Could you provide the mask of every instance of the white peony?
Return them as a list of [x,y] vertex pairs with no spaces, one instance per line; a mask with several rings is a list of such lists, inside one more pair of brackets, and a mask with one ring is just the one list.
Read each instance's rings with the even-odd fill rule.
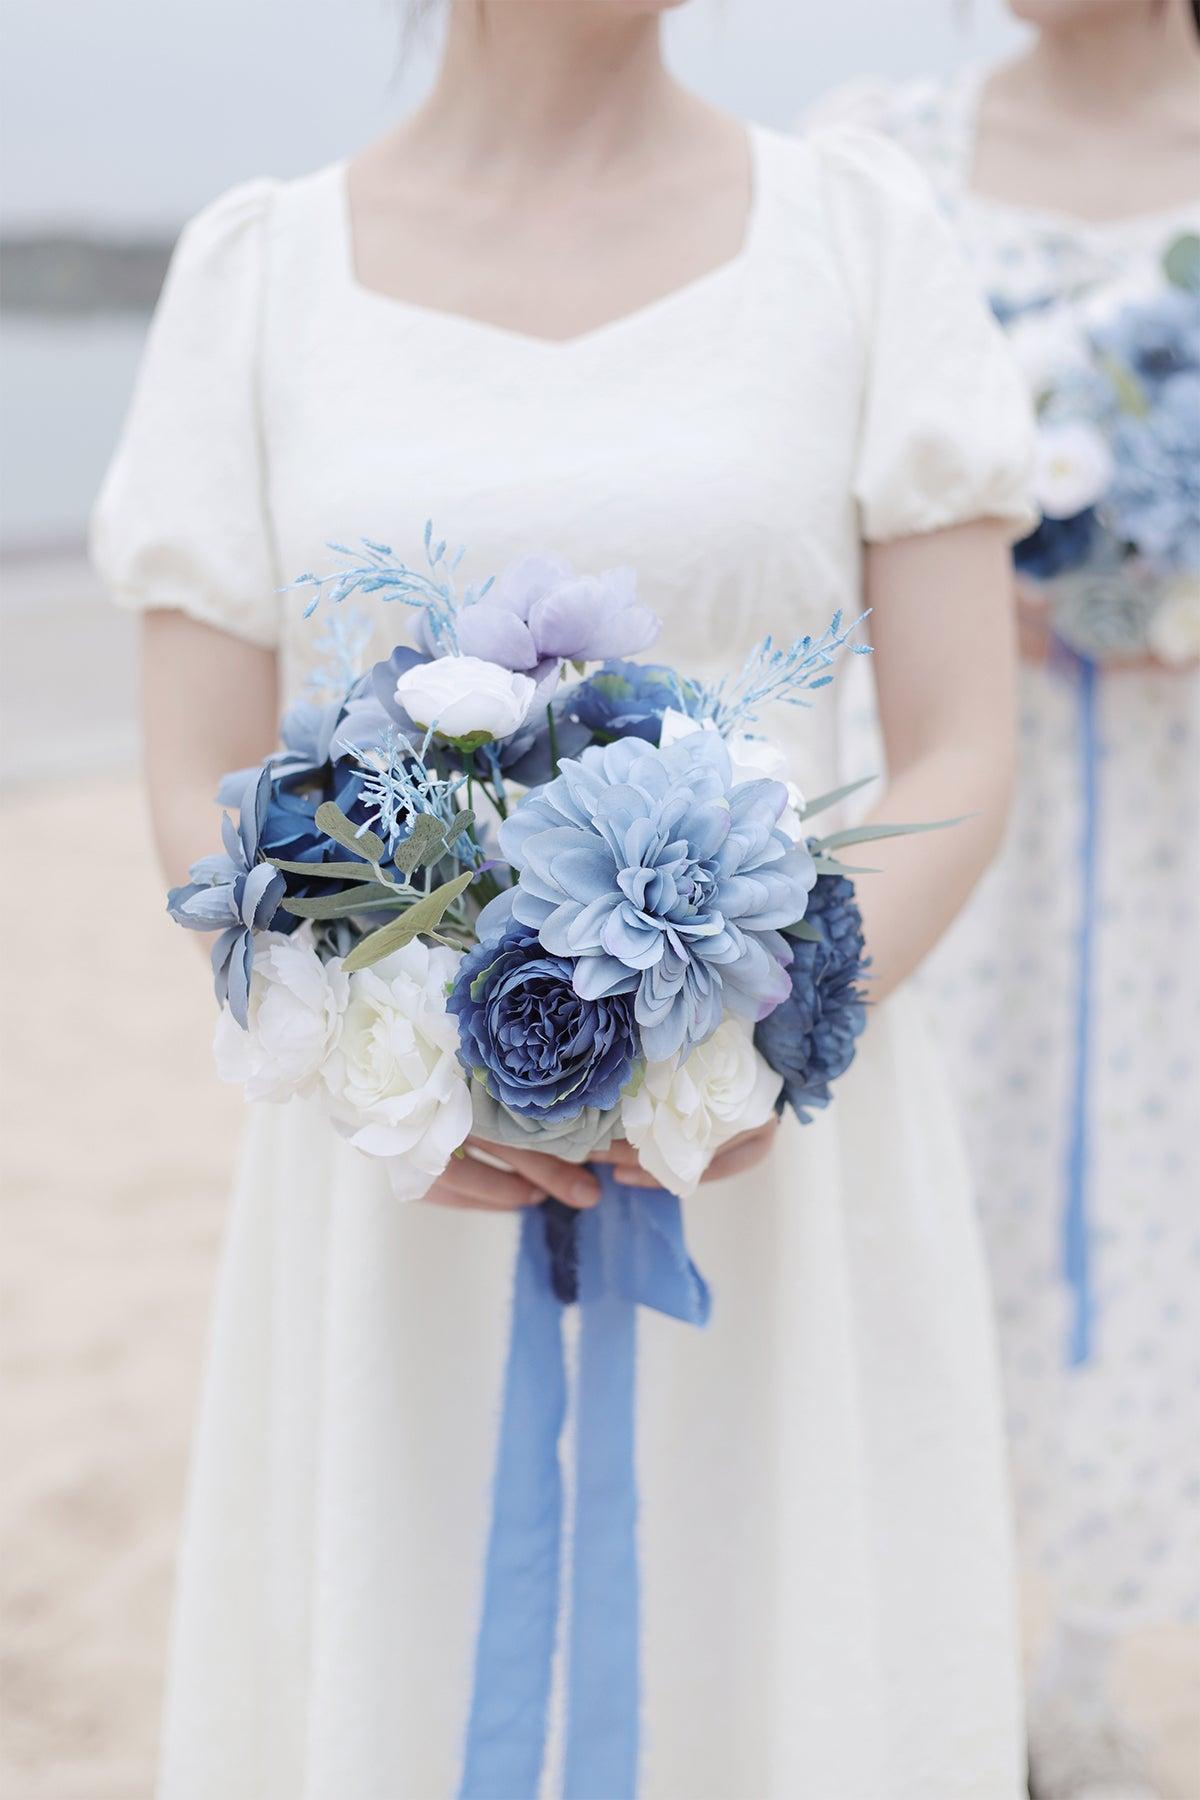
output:
[[394,697],[414,721],[424,727],[433,726],[442,737],[458,740],[482,733],[493,739],[508,737],[525,721],[537,690],[532,678],[472,656],[448,656],[412,668],[398,678]]
[[[789,777],[787,760],[782,751],[769,740],[738,732],[726,740],[735,784],[765,778],[777,781],[787,788],[788,803],[776,824],[794,843],[802,840],[804,832],[801,816],[805,803],[802,791]],[[697,721],[675,709],[669,709],[663,714],[660,744],[665,749],[698,730],[715,732],[717,728],[711,720]]]
[[338,1041],[349,984],[338,959],[323,964],[313,948],[310,928],[302,927],[292,936],[271,933],[260,936],[255,952],[248,1005],[248,1028],[243,1030],[224,1006],[215,1029],[214,1050],[220,1078],[243,1085],[247,1099],[281,1102],[314,1092],[324,1063]]
[[1108,490],[1113,474],[1113,459],[1107,442],[1100,430],[1082,421],[1064,421],[1043,424],[1038,431],[1034,478],[1035,499],[1048,519],[1070,518],[1097,503]]
[[455,952],[415,940],[370,967],[352,974],[338,1045],[323,1069],[330,1112],[342,1133],[365,1154],[386,1159],[392,1188],[399,1200],[423,1197],[472,1128],[472,1108],[466,1075],[457,1058],[458,1021],[446,1011],[446,987],[454,979],[460,959]]
[[1200,660],[1200,576],[1180,576],[1169,584],[1151,620],[1147,634],[1150,650],[1165,664],[1180,666]]
[[694,1192],[707,1166],[721,1146],[741,1132],[761,1126],[770,1119],[783,1084],[782,1076],[773,1071],[754,1047],[751,1026],[740,1020],[728,1017],[708,1040],[693,1048],[689,1055],[647,1064],[638,1090],[621,1098],[621,1117],[624,1134],[637,1150],[641,1164],[667,1189],[683,1198]]

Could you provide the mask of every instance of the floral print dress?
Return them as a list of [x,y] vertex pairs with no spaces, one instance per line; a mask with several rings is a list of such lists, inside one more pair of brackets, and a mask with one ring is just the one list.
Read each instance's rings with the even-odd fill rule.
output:
[[[967,1124],[999,1316],[1033,1671],[1029,1699],[1031,1755],[1040,1797],[1084,1793],[1088,1780],[1124,1780],[1123,1792],[1195,1795],[1195,1696],[1184,1692],[1196,1661],[1200,1570],[1200,1341],[1194,1317],[1200,1262],[1200,1070],[1200,685],[1197,581],[1181,578],[1147,592],[1132,564],[1094,572],[1053,601],[1054,648],[1044,662],[1021,664],[1018,796],[1005,849],[930,966],[926,987],[949,1051]],[[1126,300],[1164,291],[1163,255],[1200,227],[1200,207],[1101,225],[993,202],[968,190],[980,72],[945,86],[864,87],[829,101],[821,112],[886,131],[923,164],[1036,392],[1068,381],[1082,322],[1130,332]],[[1183,457],[1159,471],[1145,449],[1126,461],[1126,496],[1139,530],[1175,539],[1200,532],[1195,462]],[[1017,553],[1027,575],[1045,577],[1082,512],[1068,493],[1056,534],[1043,527]],[[1196,295],[1178,288],[1172,358],[1195,356],[1200,310]],[[869,767],[870,708],[863,698],[852,727]],[[1195,392],[1181,394],[1180,429],[1197,435]],[[1056,473],[1086,483],[1086,445]],[[1118,667],[1112,653],[1151,651]]]

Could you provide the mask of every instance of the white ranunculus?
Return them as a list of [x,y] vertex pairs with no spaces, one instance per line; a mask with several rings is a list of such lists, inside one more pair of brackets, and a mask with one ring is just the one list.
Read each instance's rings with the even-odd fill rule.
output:
[[709,1163],[721,1146],[738,1134],[768,1122],[784,1083],[754,1047],[751,1027],[739,1019],[727,1018],[710,1038],[683,1055],[647,1064],[638,1090],[621,1098],[621,1117],[624,1134],[638,1152],[640,1163],[667,1189],[683,1198],[693,1193]]
[[[801,790],[789,776],[787,760],[782,751],[769,740],[738,732],[726,740],[735,784],[765,778],[777,781],[787,789],[788,802],[777,823],[779,828],[794,842],[800,842],[804,834],[801,816],[805,803]],[[697,721],[675,709],[669,709],[663,714],[660,744],[665,749],[698,730],[715,732],[717,728],[711,720]]]
[[323,1068],[330,1113],[342,1133],[364,1153],[386,1160],[393,1190],[399,1200],[423,1197],[471,1130],[472,1110],[466,1074],[457,1059],[458,1024],[446,1008],[446,988],[456,975],[460,959],[456,952],[414,940],[375,964],[352,975],[338,1046]]
[[395,691],[396,700],[416,723],[424,727],[433,726],[442,737],[459,740],[482,732],[497,740],[511,735],[525,721],[536,692],[536,683],[529,677],[473,656],[447,656],[414,667],[399,677]]
[[1200,576],[1179,576],[1169,584],[1151,620],[1147,633],[1150,648],[1160,660],[1173,666],[1180,666],[1200,660]]
[[225,1006],[218,1019],[213,1045],[220,1078],[243,1086],[248,1099],[280,1102],[314,1093],[325,1060],[337,1042],[349,985],[339,960],[322,963],[313,947],[311,929],[303,926],[292,935],[263,933],[257,941],[250,987],[247,1029],[242,1030]]
[[1034,478],[1035,498],[1045,516],[1051,519],[1069,518],[1097,503],[1107,491],[1113,477],[1113,459],[1108,445],[1100,430],[1082,420],[1043,423],[1038,432]]

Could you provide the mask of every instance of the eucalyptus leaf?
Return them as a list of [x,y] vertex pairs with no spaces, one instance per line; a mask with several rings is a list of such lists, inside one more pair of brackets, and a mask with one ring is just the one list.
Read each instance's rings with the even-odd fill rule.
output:
[[410,832],[396,850],[393,859],[397,868],[409,875],[418,867],[435,861],[445,852],[445,831],[440,821],[428,814],[420,814],[414,820]]
[[468,808],[458,812],[444,832],[444,841],[447,847],[453,843],[462,832],[474,824],[475,820],[475,813],[473,809]]
[[802,810],[801,817],[804,822],[822,811],[834,806],[877,779],[872,775],[853,781],[819,796],[806,804]]
[[1200,292],[1200,235],[1191,232],[1182,234],[1171,242],[1163,259],[1163,271],[1172,285],[1193,293]]
[[1135,417],[1145,417],[1149,411],[1149,404],[1142,387],[1135,375],[1119,358],[1107,353],[1101,353],[1097,359],[1112,384],[1121,410]]
[[897,823],[870,823],[832,833],[818,840],[822,851],[827,852],[862,843],[950,828],[964,822],[964,817],[913,824]]
[[419,934],[435,932],[448,906],[463,893],[473,878],[473,871],[467,871],[416,901],[397,917],[361,941],[345,960],[344,967],[348,974],[366,968],[403,946]]
[[315,820],[317,827],[329,837],[354,853],[375,864],[381,862],[385,853],[385,845],[377,835],[369,831],[360,833],[335,802],[325,801],[316,809]]
[[372,865],[364,861],[294,862],[273,858],[269,859],[274,867],[282,872],[309,876],[313,878],[344,881],[373,882],[376,878]]
[[356,885],[352,890],[334,895],[290,898],[281,903],[282,909],[296,917],[323,920],[346,918],[365,912],[389,907],[393,909],[404,904],[404,891],[386,884],[366,883]]

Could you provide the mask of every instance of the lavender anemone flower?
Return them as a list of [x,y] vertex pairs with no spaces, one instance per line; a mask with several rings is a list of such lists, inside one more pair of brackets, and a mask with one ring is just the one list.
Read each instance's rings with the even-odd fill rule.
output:
[[716,732],[697,732],[664,751],[633,738],[591,748],[561,765],[557,779],[531,794],[499,830],[501,852],[518,872],[518,883],[485,908],[478,925],[481,939],[503,932],[511,919],[534,928],[548,953],[574,960],[574,990],[585,1000],[631,992],[645,1056],[658,1061],[709,1037],[728,1011],[759,1020],[790,994],[791,945],[780,930],[801,917],[816,874],[811,853],[776,828],[788,798],[785,786],[769,779],[734,784],[728,749]]
[[[561,661],[589,662],[636,654],[653,644],[661,628],[658,616],[638,601],[633,570],[617,567],[598,576],[576,576],[567,563],[545,556],[532,556],[508,568],[475,603],[464,606],[455,618],[459,651],[529,675],[539,683],[555,676]],[[423,648],[435,653],[424,615],[420,617],[416,635]]]
[[271,794],[271,770],[269,763],[250,773],[241,801],[237,827],[227,813],[221,818],[224,853],[205,857],[191,867],[189,883],[169,891],[168,912],[175,921],[187,928],[219,933],[212,950],[212,964],[218,1004],[227,1002],[237,1023],[246,1027],[255,933],[269,929],[285,893],[284,877],[268,863],[258,860],[262,830],[267,818]]

